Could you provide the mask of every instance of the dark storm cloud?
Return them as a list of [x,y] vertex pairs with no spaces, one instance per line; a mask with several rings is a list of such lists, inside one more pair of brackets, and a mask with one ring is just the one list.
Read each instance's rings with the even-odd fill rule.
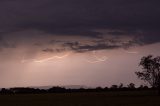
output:
[[54,52],[54,50],[49,48],[47,48],[41,51],[48,52]]
[[[0,22],[0,32],[3,34],[10,34],[12,38],[12,33],[14,32],[28,30],[38,30],[47,33],[51,34],[53,36],[61,36],[59,35],[68,36],[76,36],[89,37],[97,39],[102,39],[106,36],[111,36],[109,35],[118,36],[122,36],[124,35],[130,37],[136,37],[135,41],[131,41],[134,42],[148,44],[160,42],[160,5],[159,7],[160,1],[158,0],[0,0],[0,15],[1,13]],[[85,45],[77,46],[78,49],[88,49],[92,50],[93,49],[116,48],[116,44],[112,46],[108,45],[103,45],[98,43],[94,45]],[[109,31],[105,34],[99,30],[101,29]],[[23,35],[21,36],[26,36],[23,38],[31,37],[33,36]],[[131,45],[134,43],[130,43]]]
[[85,52],[97,50],[102,50],[113,49],[120,48],[120,46],[118,45],[113,45],[101,44],[98,44],[94,45],[84,45],[72,46],[71,49],[77,52]]
[[127,49],[130,47],[138,45],[140,45],[142,44],[135,40],[129,40],[124,42],[123,40],[119,39],[102,39],[100,40],[94,40],[89,43],[88,44],[76,41],[74,42],[66,42],[62,43],[63,47],[62,45],[61,47],[69,49],[76,52],[81,52],[81,53],[90,51],[99,50],[107,50],[116,49],[120,48]]
[[64,48],[59,49],[57,47],[56,49],[54,48],[55,49],[50,48],[47,48],[42,50],[44,52],[54,53],[66,51],[65,50]]

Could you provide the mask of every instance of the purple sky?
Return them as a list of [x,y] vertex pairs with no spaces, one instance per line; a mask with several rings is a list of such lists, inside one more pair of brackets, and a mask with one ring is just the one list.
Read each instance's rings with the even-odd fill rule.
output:
[[143,83],[142,81],[138,80],[134,72],[142,69],[137,65],[142,57],[151,54],[157,57],[160,53],[160,13],[159,0],[98,0],[46,0],[0,0],[0,15],[1,13],[0,22],[0,72],[0,87],[31,86],[63,85],[84,85],[93,87],[98,86],[109,86],[122,83],[127,84],[132,82],[138,85]]

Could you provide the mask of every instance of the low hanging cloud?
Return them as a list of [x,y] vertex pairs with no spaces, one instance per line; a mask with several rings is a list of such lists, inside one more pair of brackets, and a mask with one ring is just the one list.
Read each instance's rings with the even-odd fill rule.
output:
[[52,49],[54,48],[48,48],[41,50],[44,52],[55,53],[64,52],[66,50],[64,48],[60,48],[62,49],[58,48],[54,49],[56,48]]
[[[33,44],[40,47],[48,40],[41,42],[44,37],[51,39],[49,43],[53,45],[61,45],[64,47],[57,48],[53,48],[47,47],[42,49],[42,51],[47,52],[61,52],[65,48],[80,52],[95,50],[109,49],[126,48],[136,44],[139,45],[144,45],[156,43],[160,43],[160,7],[159,5],[160,1],[158,0],[150,1],[152,0],[93,0],[44,0],[1,0],[0,5],[1,9],[0,10],[1,15],[0,20],[0,33],[2,37],[0,40],[0,47],[7,48],[11,48],[17,46],[12,44],[12,42],[26,41],[26,45],[31,43],[32,38],[32,32],[28,32],[29,30],[34,31],[41,32],[44,34],[35,33],[37,38],[35,41],[32,41]],[[91,42],[92,40],[98,41],[95,43],[88,44],[84,44],[79,40],[79,37],[84,38],[89,38]],[[127,43],[115,40],[120,37],[125,39],[128,38],[133,38],[133,40],[127,41]],[[22,32],[20,41],[19,38],[16,34],[13,34],[17,32]],[[66,41],[66,37],[76,37],[71,41]],[[112,37],[109,42],[105,37]],[[7,34],[8,38],[2,40],[3,36],[6,36]],[[57,40],[52,37],[59,38],[61,38]],[[11,41],[12,38],[15,38],[15,40]],[[77,41],[78,43],[73,42]]]
[[113,40],[102,40],[94,41],[94,42],[89,44],[85,44],[77,42],[69,42],[62,44],[65,46],[63,47],[68,47],[72,50],[76,52],[85,52],[97,50],[108,50],[117,49],[121,48],[126,49],[133,46],[138,45],[140,45],[133,41],[129,41],[125,42],[124,41],[119,39],[118,41],[117,39],[115,40],[111,39]]
[[132,39],[124,40],[123,37],[121,38],[117,38],[103,39],[105,38],[101,39],[92,39],[87,42],[87,43],[83,41],[63,41],[51,40],[51,42],[53,42],[48,44],[53,44],[53,45],[58,43],[58,45],[54,48],[48,48],[48,47],[42,50],[44,52],[52,53],[59,52],[63,52],[67,50],[73,51],[75,52],[82,53],[91,51],[100,50],[109,50],[123,48],[123,49],[127,49],[133,46],[137,46],[142,45],[139,42],[134,39]]

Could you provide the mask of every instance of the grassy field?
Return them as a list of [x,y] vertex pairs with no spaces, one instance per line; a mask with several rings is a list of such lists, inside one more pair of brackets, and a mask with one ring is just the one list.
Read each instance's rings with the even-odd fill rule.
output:
[[6,95],[0,95],[0,106],[160,106],[160,96],[157,96],[155,91],[125,91],[121,92],[117,91],[114,92],[104,92],[98,93],[94,92],[90,93],[71,93],[53,94],[30,94]]

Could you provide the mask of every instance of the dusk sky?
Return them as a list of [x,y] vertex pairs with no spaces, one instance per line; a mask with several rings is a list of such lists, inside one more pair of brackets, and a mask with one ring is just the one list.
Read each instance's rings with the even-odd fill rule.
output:
[[142,69],[138,66],[140,61],[141,57],[151,54],[155,56],[160,56],[160,0],[0,0],[0,87],[45,86],[51,85],[54,86],[61,85],[59,86],[68,85],[83,85],[91,87],[101,86],[103,87],[121,83],[128,84],[132,82],[137,85],[144,84],[143,82],[139,80],[134,72]]

